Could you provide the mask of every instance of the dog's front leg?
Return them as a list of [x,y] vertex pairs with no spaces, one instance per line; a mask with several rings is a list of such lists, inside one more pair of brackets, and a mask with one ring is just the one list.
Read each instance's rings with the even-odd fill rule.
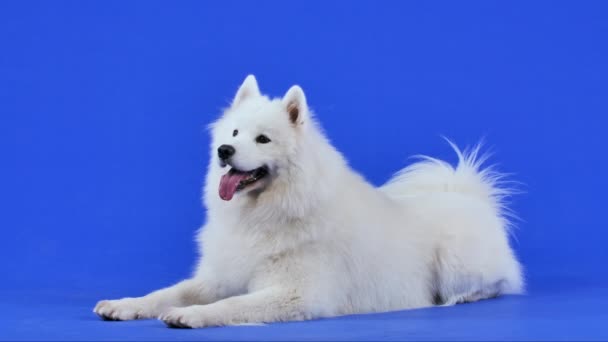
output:
[[193,278],[181,282],[169,287],[155,291],[143,297],[130,298],[126,298],[115,300],[103,300],[97,303],[93,311],[105,320],[127,320],[151,318],[157,318],[162,314],[166,312],[169,308],[187,306],[198,304],[207,304],[219,299],[212,289],[208,284],[201,280]]
[[242,324],[301,320],[310,318],[303,306],[303,299],[297,291],[278,288],[267,288],[258,291],[243,295],[227,298],[208,305],[196,305],[172,309],[160,317],[169,327],[190,328],[197,328],[213,326],[234,325]]

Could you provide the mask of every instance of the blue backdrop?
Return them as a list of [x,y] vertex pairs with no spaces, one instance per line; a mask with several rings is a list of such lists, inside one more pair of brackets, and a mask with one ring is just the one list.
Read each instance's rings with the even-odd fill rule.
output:
[[[608,113],[608,1],[508,1],[451,2],[369,1],[4,1],[0,3],[0,179],[1,189],[0,338],[7,339],[326,339],[557,339],[561,338],[608,339],[606,328],[608,297],[605,206],[608,189],[605,133]],[[332,141],[367,179],[379,185],[408,162],[408,156],[422,153],[454,161],[454,155],[439,135],[445,135],[464,147],[484,137],[502,171],[509,172],[525,192],[514,198],[512,206],[520,217],[514,245],[527,270],[530,294],[461,306],[260,327],[223,328],[192,331],[168,330],[158,321],[109,323],[100,321],[90,312],[97,299],[140,295],[188,276],[195,259],[194,231],[205,221],[199,197],[208,158],[208,137],[204,126],[218,116],[248,73],[256,75],[263,91],[279,97],[294,83],[300,84]]]

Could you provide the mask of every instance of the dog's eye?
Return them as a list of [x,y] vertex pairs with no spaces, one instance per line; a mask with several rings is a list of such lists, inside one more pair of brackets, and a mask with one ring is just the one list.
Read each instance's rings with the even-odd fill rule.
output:
[[238,131],[239,130],[235,129],[232,134],[233,138],[234,137],[238,135]]
[[259,143],[265,144],[271,142],[271,141],[267,136],[263,135],[260,135],[256,137],[256,142]]

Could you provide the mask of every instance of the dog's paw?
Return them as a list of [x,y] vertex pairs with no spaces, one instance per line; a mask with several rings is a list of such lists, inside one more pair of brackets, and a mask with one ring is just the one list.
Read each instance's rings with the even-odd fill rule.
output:
[[155,317],[155,314],[151,310],[147,310],[141,302],[141,299],[135,298],[123,298],[125,299],[113,300],[103,300],[98,302],[93,311],[104,320],[117,321],[151,318]]
[[159,317],[169,328],[199,328],[217,325],[207,319],[206,315],[203,310],[196,306],[191,307],[175,308],[170,309]]

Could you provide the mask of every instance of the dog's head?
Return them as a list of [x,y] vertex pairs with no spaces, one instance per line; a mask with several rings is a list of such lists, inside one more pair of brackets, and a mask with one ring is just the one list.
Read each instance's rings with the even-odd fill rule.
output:
[[249,75],[238,90],[230,106],[219,120],[212,125],[212,157],[221,169],[221,177],[219,181],[219,195],[223,200],[230,201],[237,192],[241,195],[263,192],[290,167],[291,161],[298,148],[298,139],[303,134],[304,124],[309,115],[304,92],[298,85],[292,86],[282,98],[270,99],[260,93],[256,79],[253,75]]

